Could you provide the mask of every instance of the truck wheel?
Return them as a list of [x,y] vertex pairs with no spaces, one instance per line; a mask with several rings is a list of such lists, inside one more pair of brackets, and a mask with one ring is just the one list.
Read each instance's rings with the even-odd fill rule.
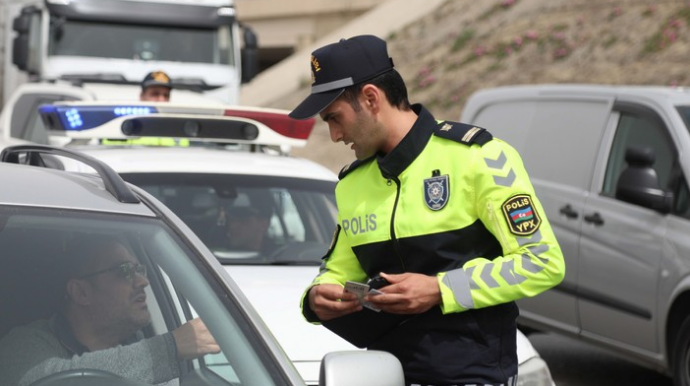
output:
[[674,386],[690,386],[690,317],[687,317],[683,322],[679,330],[673,351],[673,372]]

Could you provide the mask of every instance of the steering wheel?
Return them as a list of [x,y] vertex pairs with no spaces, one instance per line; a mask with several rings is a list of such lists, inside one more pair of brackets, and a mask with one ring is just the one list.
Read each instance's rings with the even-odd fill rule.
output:
[[76,369],[74,370],[67,370],[55,373],[34,382],[29,386],[90,386],[94,385],[105,386],[143,386],[147,384],[124,378],[106,371],[93,369]]

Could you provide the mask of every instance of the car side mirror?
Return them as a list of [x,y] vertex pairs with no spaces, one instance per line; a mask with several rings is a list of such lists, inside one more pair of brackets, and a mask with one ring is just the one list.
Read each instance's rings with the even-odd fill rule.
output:
[[405,382],[402,367],[398,359],[390,353],[376,350],[342,351],[331,352],[325,355],[321,362],[319,386],[363,386],[367,385],[386,386],[404,386]]
[[661,189],[656,171],[652,167],[655,161],[655,155],[653,150],[648,147],[631,146],[626,151],[625,160],[629,166],[621,173],[617,184],[615,197],[623,201],[638,205],[658,211],[662,213],[669,213],[672,209],[674,198],[673,193]]
[[33,73],[37,72],[34,63],[36,59],[36,54],[31,51],[32,29],[32,25],[40,25],[40,10],[34,6],[28,6],[21,9],[21,14],[12,20],[12,29],[17,33],[12,42],[12,63],[21,70]]
[[242,83],[248,83],[259,73],[258,40],[256,33],[248,26],[242,26],[243,34],[244,46],[241,51],[241,57]]

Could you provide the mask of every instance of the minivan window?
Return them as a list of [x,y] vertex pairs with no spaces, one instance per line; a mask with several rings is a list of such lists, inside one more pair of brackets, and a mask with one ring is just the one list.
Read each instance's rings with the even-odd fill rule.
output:
[[671,178],[674,165],[677,161],[676,151],[663,123],[656,117],[650,115],[633,112],[621,111],[619,120],[606,167],[606,171],[603,190],[603,194],[615,198],[616,185],[621,174],[626,167],[625,156],[626,151],[629,147],[634,146],[651,148],[655,155],[655,161],[652,167],[656,171],[661,189],[670,189]]
[[610,111],[609,101],[602,99],[571,99],[553,97],[549,100],[530,100],[526,98],[513,101],[504,101],[486,106],[471,123],[485,128],[495,136],[507,142],[521,154],[526,168],[532,178],[586,190],[591,182],[591,171],[594,165],[600,135]]
[[690,218],[690,191],[687,184],[686,180],[683,178],[680,183],[676,193],[675,200],[676,201],[674,209],[674,213],[685,218]]
[[677,106],[677,110],[683,120],[687,130],[688,129],[690,132],[690,106]]

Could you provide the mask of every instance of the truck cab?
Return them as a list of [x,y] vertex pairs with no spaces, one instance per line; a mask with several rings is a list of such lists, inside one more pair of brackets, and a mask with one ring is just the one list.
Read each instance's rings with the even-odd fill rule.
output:
[[4,100],[23,82],[47,82],[66,81],[76,85],[91,82],[127,85],[137,85],[149,71],[163,70],[170,74],[175,89],[191,89],[229,104],[238,104],[240,83],[249,81],[257,71],[257,38],[250,29],[239,27],[232,0],[155,0],[79,0],[69,1],[47,0],[16,3],[12,0],[8,6],[6,32],[9,53],[3,66]]

